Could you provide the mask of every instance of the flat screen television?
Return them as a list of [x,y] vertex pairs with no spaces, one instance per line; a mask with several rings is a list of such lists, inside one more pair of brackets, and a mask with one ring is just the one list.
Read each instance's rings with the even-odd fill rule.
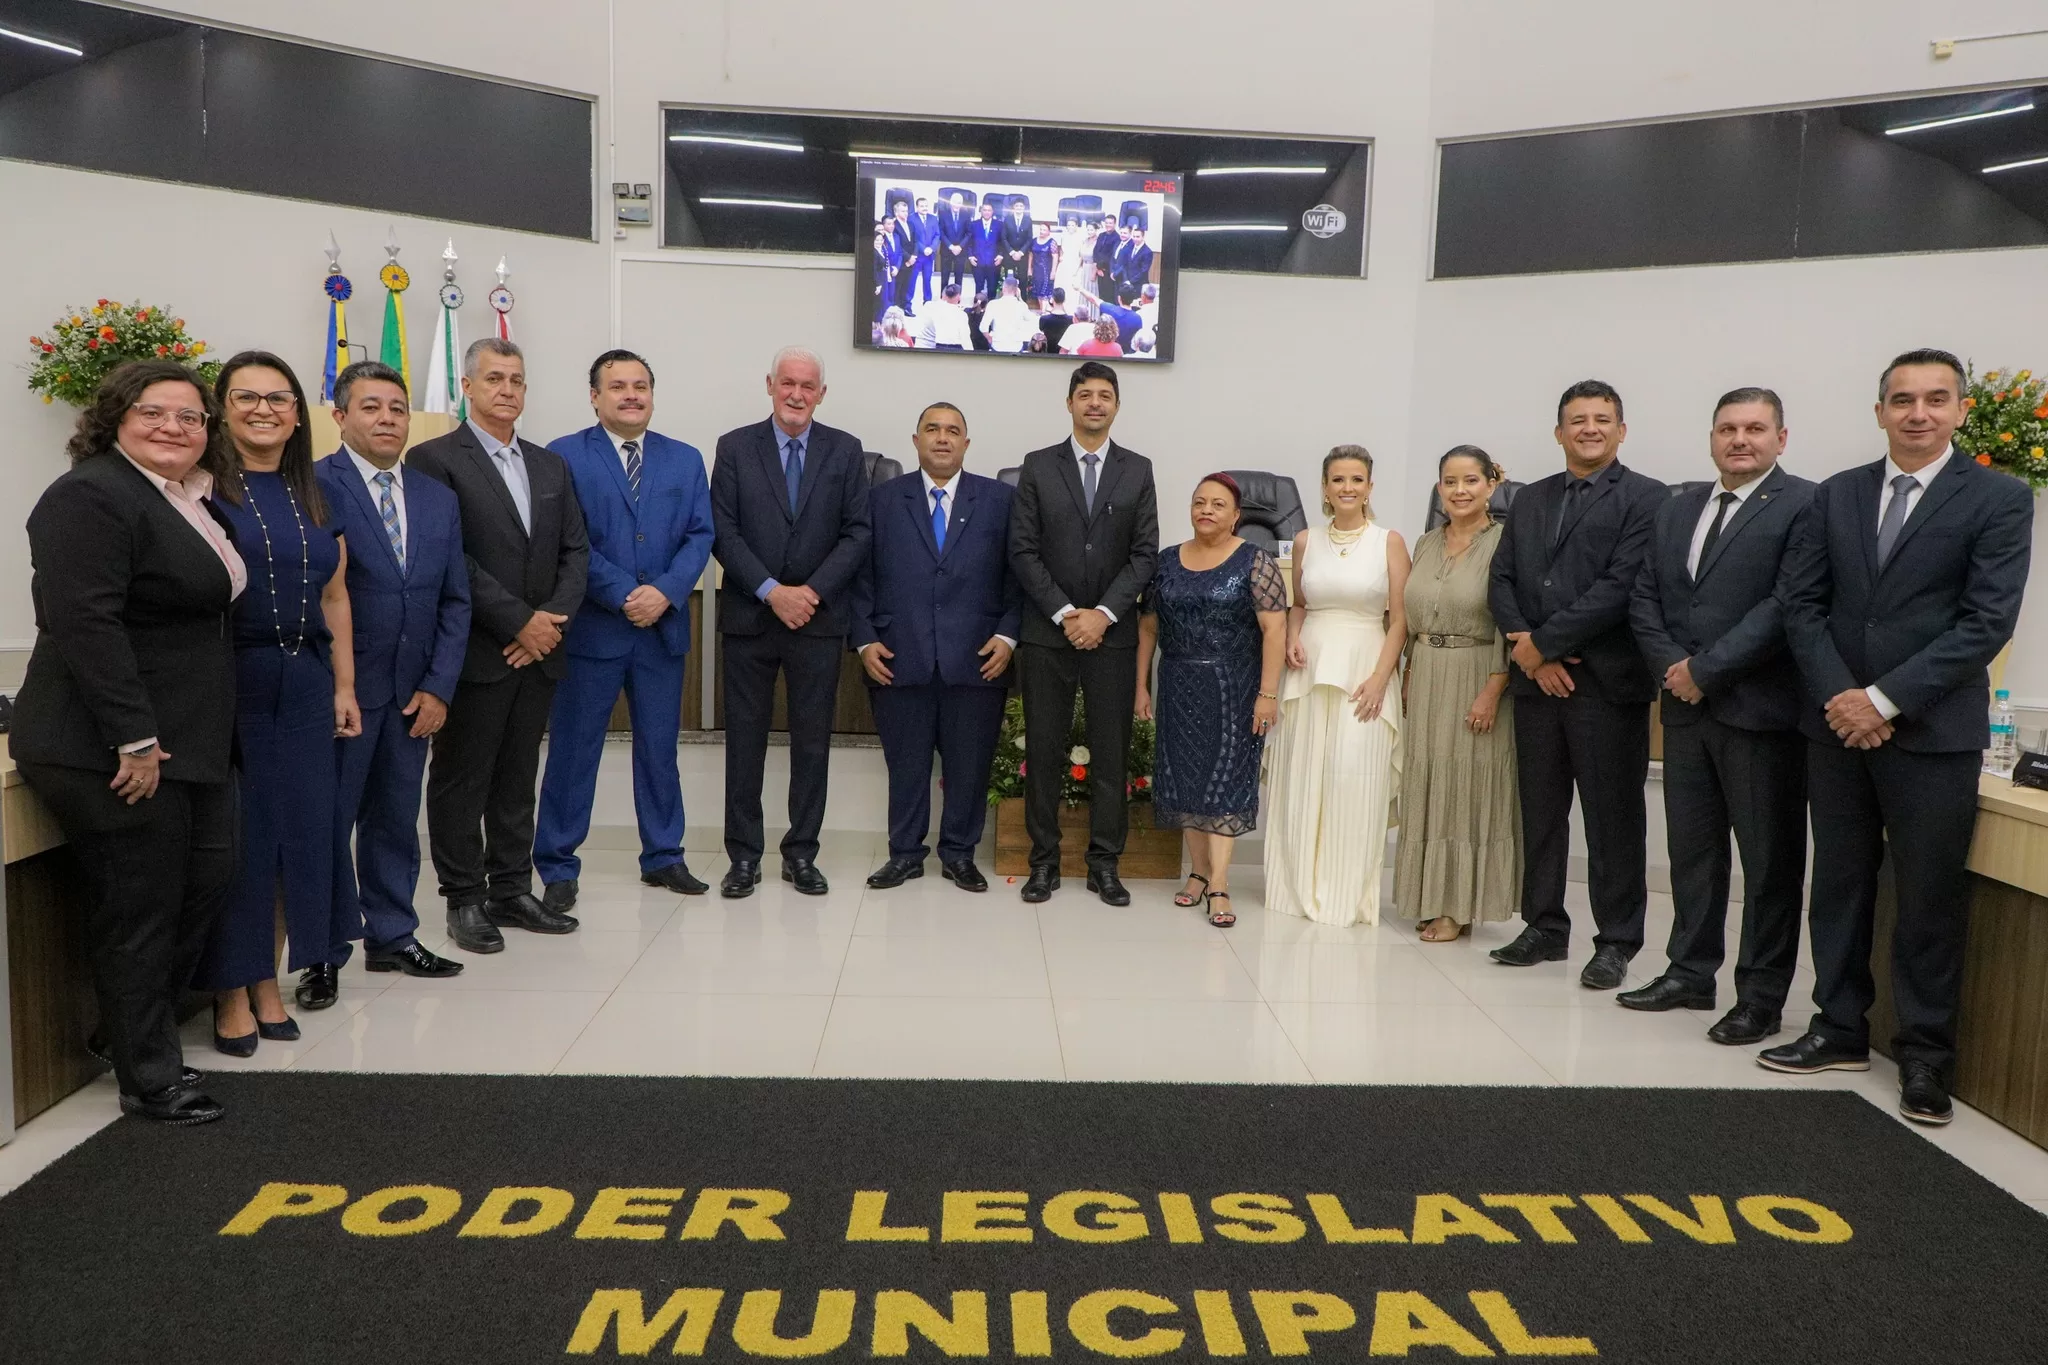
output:
[[856,205],[863,218],[855,235],[855,345],[877,350],[1066,359],[1093,357],[1168,362],[1174,355],[1182,176],[1172,173],[863,159],[857,163]]

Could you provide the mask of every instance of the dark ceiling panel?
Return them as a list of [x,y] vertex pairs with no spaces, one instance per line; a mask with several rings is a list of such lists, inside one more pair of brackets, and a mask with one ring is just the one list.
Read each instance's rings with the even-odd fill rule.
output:
[[199,181],[202,158],[201,74],[203,53],[198,29],[173,30],[129,45],[107,48],[84,60],[67,59],[65,68],[13,88],[0,97],[0,156],[171,181]]

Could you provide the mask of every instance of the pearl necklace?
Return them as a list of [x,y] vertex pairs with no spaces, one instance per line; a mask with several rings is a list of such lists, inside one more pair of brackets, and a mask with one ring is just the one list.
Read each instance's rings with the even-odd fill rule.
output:
[[[306,592],[302,583],[299,592],[299,626],[296,641],[287,647],[283,630],[275,569],[275,558],[267,525],[253,487],[249,490],[249,506],[258,521],[264,544],[274,623],[280,649],[288,655],[296,657],[303,646],[306,628]],[[301,543],[301,564],[309,569],[310,552],[308,539],[298,505],[288,482],[280,478],[288,503],[291,507]]]
[[1363,525],[1353,530],[1343,531],[1332,525],[1325,530],[1331,543],[1337,550],[1340,557],[1347,557],[1360,541],[1367,527]]

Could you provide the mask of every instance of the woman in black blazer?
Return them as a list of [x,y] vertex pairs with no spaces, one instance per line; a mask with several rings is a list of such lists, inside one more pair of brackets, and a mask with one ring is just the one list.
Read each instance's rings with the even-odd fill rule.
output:
[[115,1067],[123,1110],[172,1124],[208,1123],[223,1112],[183,1066],[176,1009],[235,871],[236,791],[233,776],[235,665],[229,614],[246,570],[207,498],[235,477],[214,399],[174,361],[138,361],[113,370],[83,413],[67,448],[74,466],[46,489],[28,519],[37,638],[15,709],[10,748],[27,783],[52,811],[76,853],[93,895],[85,928],[100,1011],[99,1031],[86,1047]]

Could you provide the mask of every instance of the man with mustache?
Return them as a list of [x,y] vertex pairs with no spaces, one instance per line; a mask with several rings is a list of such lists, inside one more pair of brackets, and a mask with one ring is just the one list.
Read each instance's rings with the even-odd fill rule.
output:
[[627,699],[631,725],[634,804],[641,842],[640,881],[684,895],[702,895],[709,887],[688,870],[683,851],[684,814],[677,753],[684,674],[691,643],[688,601],[709,557],[713,532],[704,460],[697,448],[651,431],[654,379],[647,361],[627,350],[611,350],[599,356],[590,369],[590,393],[599,423],[549,446],[567,463],[589,529],[590,553],[586,598],[565,638],[569,666],[551,708],[549,755],[541,789],[534,861],[545,886],[543,904],[564,913],[576,902],[581,864],[576,852],[588,830],[606,728],[622,689]]

